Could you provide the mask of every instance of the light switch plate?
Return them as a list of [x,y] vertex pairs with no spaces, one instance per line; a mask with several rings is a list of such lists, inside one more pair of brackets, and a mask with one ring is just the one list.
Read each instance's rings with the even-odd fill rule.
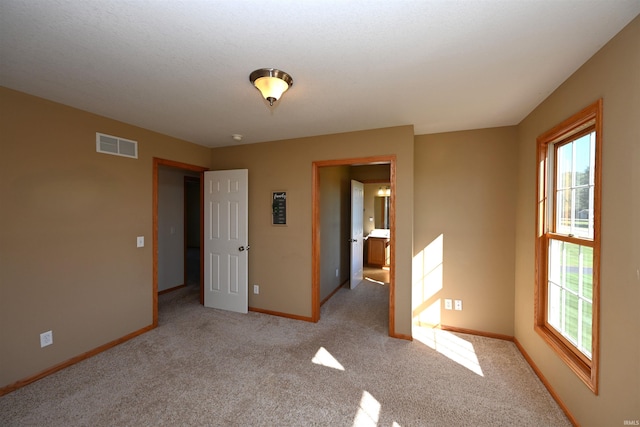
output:
[[41,348],[53,344],[53,342],[52,331],[46,331],[48,332],[41,333],[40,336],[40,342]]
[[138,236],[137,239],[137,247],[140,248],[144,247],[144,236]]
[[445,310],[452,310],[453,308],[452,299],[444,299],[444,306]]
[[462,310],[462,300],[455,300],[454,303],[454,309],[460,311]]

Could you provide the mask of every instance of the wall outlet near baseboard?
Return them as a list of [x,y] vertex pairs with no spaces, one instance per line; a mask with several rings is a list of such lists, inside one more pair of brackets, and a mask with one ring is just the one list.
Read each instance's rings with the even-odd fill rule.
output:
[[458,311],[461,311],[462,309],[462,300],[455,300],[454,303],[454,309]]
[[255,284],[253,286],[253,293],[257,295],[258,293],[259,295],[259,285]]
[[53,342],[52,331],[46,331],[48,332],[41,333],[40,336],[40,342],[41,348],[51,345]]

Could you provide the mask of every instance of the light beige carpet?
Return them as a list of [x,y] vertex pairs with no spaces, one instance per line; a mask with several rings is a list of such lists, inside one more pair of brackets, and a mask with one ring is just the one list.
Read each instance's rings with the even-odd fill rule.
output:
[[0,398],[0,426],[396,426],[567,426],[569,422],[511,342],[460,334],[422,334],[421,340],[408,341],[388,338],[388,287],[364,280],[355,290],[341,289],[322,307],[322,320],[316,324],[255,313],[245,315],[204,308],[198,304],[198,287],[189,286],[160,297],[160,325],[157,329]]

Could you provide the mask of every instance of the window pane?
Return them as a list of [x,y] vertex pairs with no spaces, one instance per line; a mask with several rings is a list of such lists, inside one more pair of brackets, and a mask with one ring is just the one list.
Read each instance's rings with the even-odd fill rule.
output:
[[548,288],[548,323],[558,330],[562,330],[560,321],[562,310],[562,296],[560,287],[550,282]]
[[592,216],[591,212],[590,187],[582,187],[575,190],[576,197],[575,204],[575,221],[574,225],[578,235],[583,235],[587,234],[590,228],[590,223]]
[[568,143],[558,148],[557,153],[557,179],[556,183],[557,189],[564,189],[571,188],[572,184],[572,176],[573,166],[572,155],[573,143]]
[[579,169],[576,170],[576,177],[575,182],[576,186],[586,186],[590,184],[590,175],[589,166],[581,170]]
[[567,243],[557,240],[550,239],[548,280],[551,281],[565,289],[569,289],[576,293],[579,291],[579,245]]
[[581,301],[582,305],[582,325],[581,346],[580,350],[588,356],[591,357],[592,349],[592,304],[583,300]]
[[595,146],[593,139],[595,134],[591,133],[583,136],[571,142],[566,143],[557,148],[556,154],[557,158],[555,180],[556,197],[555,202],[555,232],[562,234],[571,234],[583,237],[593,238],[593,214],[594,200],[593,196],[594,180],[594,173],[592,165],[595,158]]
[[[560,285],[562,279],[561,272],[561,267],[562,263],[558,262],[549,262],[548,269],[548,280],[556,285]],[[549,247],[549,260],[556,260],[560,259],[562,248],[562,242],[555,240],[551,240]]]
[[593,278],[593,248],[550,238],[548,252],[548,281],[547,322],[560,333],[578,346],[579,350],[591,358]]
[[580,246],[573,244],[560,242],[564,248],[563,259],[563,281],[562,283],[565,288],[574,292],[577,294],[579,290],[579,266],[580,262],[579,258],[580,252]]
[[578,333],[578,297],[570,292],[565,292],[564,317],[564,335],[570,339],[575,343],[577,343]]
[[590,197],[590,187],[580,187],[575,190],[576,198],[575,203],[576,219],[587,219],[591,216],[590,213],[591,202]]
[[571,230],[571,196],[572,190],[562,190],[557,192],[556,203],[556,232],[564,234],[569,234]]
[[582,264],[581,272],[582,286],[581,296],[588,301],[591,302],[593,298],[593,248],[584,246],[581,246]]
[[574,142],[575,146],[575,161],[573,171],[576,175],[575,186],[583,185],[587,185],[590,183],[589,176],[591,157],[591,149],[590,145],[591,141],[591,133],[578,139]]

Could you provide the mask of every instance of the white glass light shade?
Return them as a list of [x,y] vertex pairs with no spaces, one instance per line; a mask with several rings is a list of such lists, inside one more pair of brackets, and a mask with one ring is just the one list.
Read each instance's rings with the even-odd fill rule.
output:
[[287,73],[278,69],[268,68],[264,68],[253,71],[248,78],[260,92],[265,99],[273,106],[273,103],[278,100],[287,89],[293,85],[293,78]]
[[280,98],[283,93],[290,87],[284,80],[276,77],[262,77],[255,80],[254,84],[258,89],[261,93],[264,98],[269,101],[271,105]]

